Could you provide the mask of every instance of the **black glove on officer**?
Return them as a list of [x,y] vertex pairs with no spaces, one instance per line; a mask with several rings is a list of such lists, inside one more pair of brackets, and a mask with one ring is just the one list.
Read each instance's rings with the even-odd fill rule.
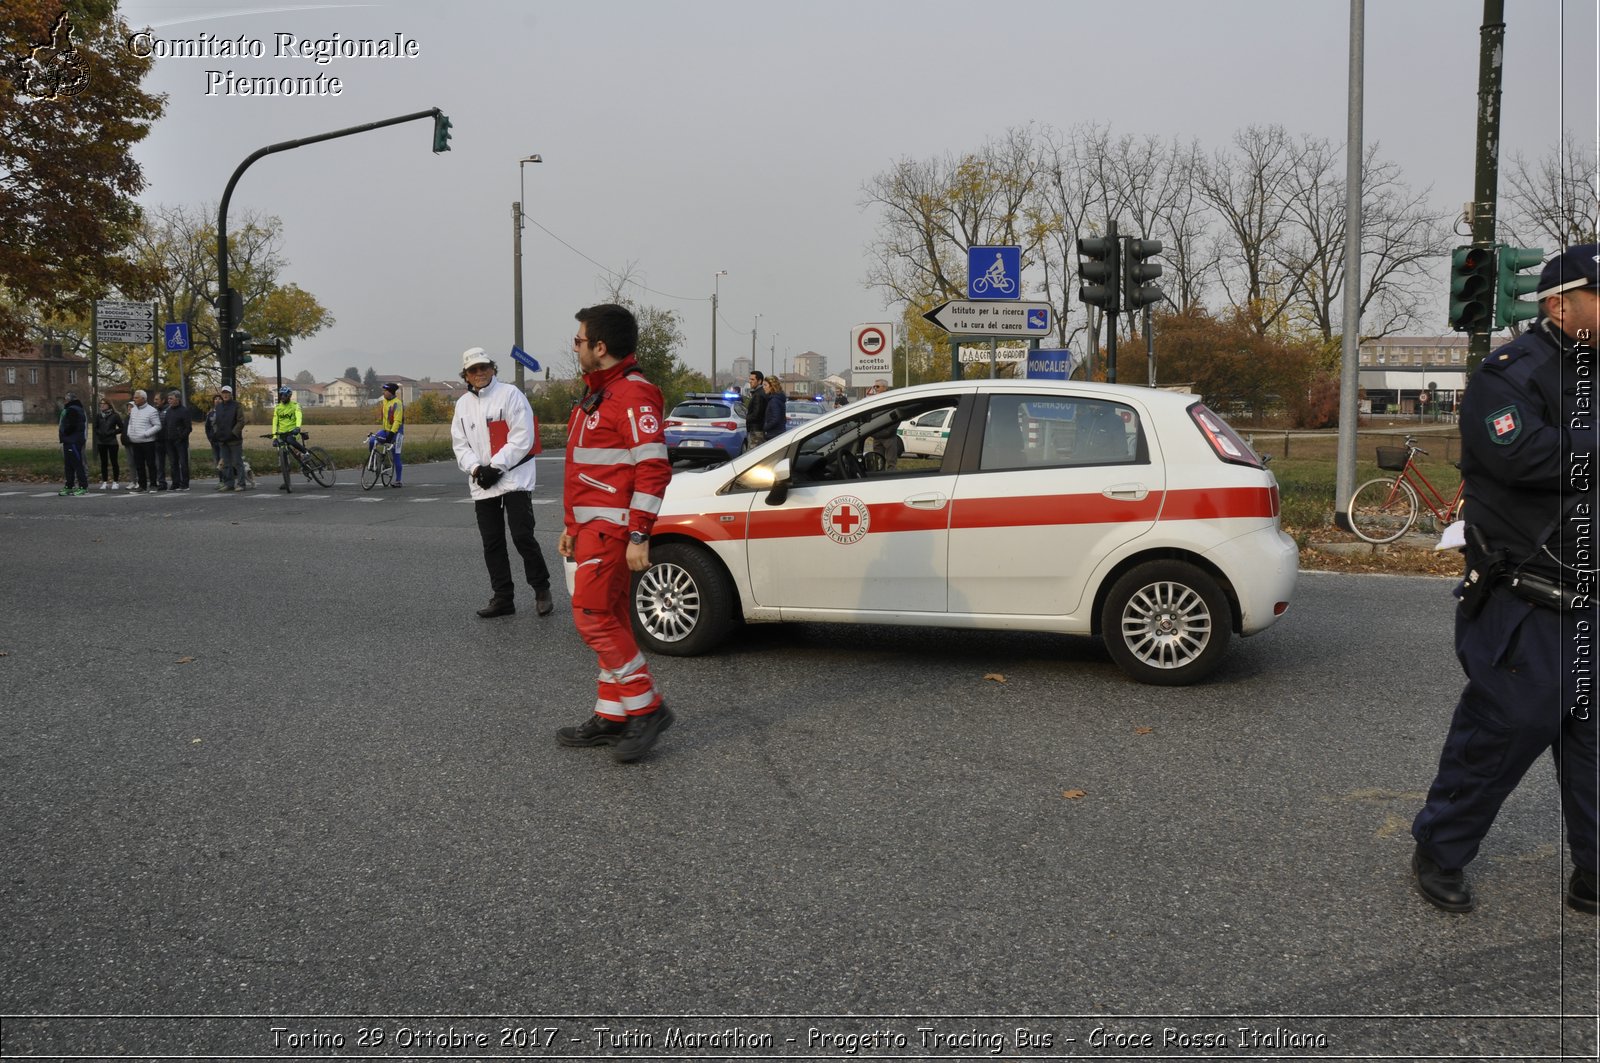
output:
[[502,471],[488,465],[480,465],[474,470],[472,477],[480,488],[489,489],[493,487],[503,475]]

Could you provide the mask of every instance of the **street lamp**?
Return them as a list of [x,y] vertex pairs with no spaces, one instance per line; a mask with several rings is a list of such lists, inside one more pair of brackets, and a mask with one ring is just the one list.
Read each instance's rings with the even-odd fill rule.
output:
[[776,363],[775,359],[776,341],[778,334],[776,331],[772,335],[772,342],[771,346],[769,367],[771,375],[776,376]]
[[757,369],[757,332],[759,319],[763,314],[757,313],[754,317],[752,331],[752,341],[751,370]]
[[[529,163],[542,163],[542,157],[538,154],[533,154],[519,160],[519,199],[512,207],[514,226],[514,344],[519,349],[523,349],[523,299],[521,234],[525,225],[523,204],[525,200],[524,166]],[[524,367],[518,360],[515,372],[516,387],[520,391],[524,390]]]

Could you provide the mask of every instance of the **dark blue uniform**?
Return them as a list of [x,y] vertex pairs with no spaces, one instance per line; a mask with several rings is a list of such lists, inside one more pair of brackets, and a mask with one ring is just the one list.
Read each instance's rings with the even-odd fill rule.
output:
[[[1597,380],[1595,351],[1542,322],[1489,357],[1472,377],[1460,410],[1466,521],[1483,532],[1490,551],[1506,550],[1505,572],[1532,575],[1575,594],[1565,609],[1523,600],[1502,576],[1477,615],[1459,607],[1456,617],[1456,652],[1467,677],[1446,738],[1437,776],[1411,829],[1420,853],[1444,869],[1459,869],[1472,860],[1506,797],[1546,748],[1551,751],[1559,777],[1568,844],[1576,868],[1593,873],[1597,867],[1597,786],[1595,679],[1597,517],[1595,478]],[[1482,561],[1469,552],[1469,565]]]

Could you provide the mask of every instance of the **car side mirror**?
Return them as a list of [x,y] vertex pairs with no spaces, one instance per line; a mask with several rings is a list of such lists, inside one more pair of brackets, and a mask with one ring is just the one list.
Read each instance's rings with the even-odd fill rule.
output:
[[782,505],[787,499],[792,477],[792,472],[789,458],[785,457],[779,459],[773,468],[773,484],[765,499],[765,503],[770,506]]

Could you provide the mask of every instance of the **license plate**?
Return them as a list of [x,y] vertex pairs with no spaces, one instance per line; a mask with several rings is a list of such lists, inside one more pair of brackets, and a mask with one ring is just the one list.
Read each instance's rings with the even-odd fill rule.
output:
[[687,447],[707,447],[710,445],[707,441],[694,439],[681,441],[680,446]]

